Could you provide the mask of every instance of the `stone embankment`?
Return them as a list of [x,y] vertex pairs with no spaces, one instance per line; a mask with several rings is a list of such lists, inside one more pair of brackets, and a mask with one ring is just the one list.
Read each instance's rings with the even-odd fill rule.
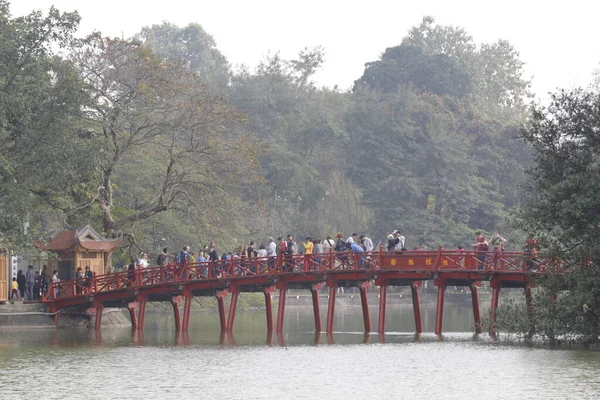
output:
[[[45,304],[37,302],[19,301],[10,301],[5,303],[0,304],[0,329],[21,328],[52,329],[56,327],[51,314],[49,313]],[[94,318],[85,310],[74,310],[67,312],[61,312],[59,323],[59,328],[88,328],[94,326]],[[103,327],[131,326],[128,317],[119,309],[110,309],[108,308],[104,310],[102,321]]]

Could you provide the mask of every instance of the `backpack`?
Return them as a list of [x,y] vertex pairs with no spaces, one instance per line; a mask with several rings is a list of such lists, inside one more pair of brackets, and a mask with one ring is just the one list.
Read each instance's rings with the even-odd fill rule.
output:
[[177,257],[177,260],[176,260],[178,264],[184,264],[188,262],[189,260],[189,254],[182,251],[182,253],[181,251]]
[[166,254],[165,253],[161,253],[158,257],[156,262],[157,264],[157,266],[162,266],[164,263],[166,258]]

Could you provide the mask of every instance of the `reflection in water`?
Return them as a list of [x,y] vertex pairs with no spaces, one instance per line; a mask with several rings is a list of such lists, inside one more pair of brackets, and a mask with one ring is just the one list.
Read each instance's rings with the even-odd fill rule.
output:
[[[314,399],[316,394],[330,398],[462,398],[480,395],[494,398],[593,398],[600,390],[600,353],[580,350],[552,350],[542,347],[513,346],[493,342],[488,335],[473,335],[470,308],[447,309],[445,313],[443,337],[428,333],[415,335],[411,308],[388,307],[386,335],[364,334],[361,307],[337,307],[333,334],[315,333],[312,309],[288,308],[283,333],[267,332],[264,312],[239,312],[233,334],[220,334],[218,315],[193,309],[189,333],[175,332],[172,314],[147,314],[145,333],[133,332],[129,328],[105,329],[100,333],[90,330],[5,330],[0,337],[0,382],[3,398],[20,398],[29,391],[33,382],[45,389],[44,398],[78,398],[95,399],[118,398],[149,399],[180,398],[184,399],[209,398],[248,399],[277,398]],[[433,331],[435,310],[423,307],[425,332]],[[77,379],[77,387],[88,390],[78,391],[68,384]]]

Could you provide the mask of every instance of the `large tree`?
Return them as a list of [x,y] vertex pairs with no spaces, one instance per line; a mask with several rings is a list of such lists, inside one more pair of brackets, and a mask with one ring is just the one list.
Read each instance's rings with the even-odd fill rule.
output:
[[160,24],[144,27],[137,37],[158,56],[166,60],[177,62],[185,60],[190,70],[198,74],[200,78],[216,92],[223,93],[229,84],[231,75],[229,64],[224,55],[218,50],[214,38],[210,35],[198,24],[192,23],[184,27],[179,27],[167,21]]
[[530,173],[532,178],[531,195],[527,206],[523,208],[519,223],[522,228],[539,239],[543,251],[556,256],[559,268],[566,274],[542,280],[536,284],[535,311],[532,316],[526,313],[523,304],[512,304],[499,311],[499,325],[503,330],[520,334],[536,334],[552,339],[571,339],[597,343],[600,337],[600,254],[597,241],[600,234],[600,200],[598,194],[600,182],[600,93],[589,90],[578,89],[554,93],[547,106],[535,105],[530,119],[523,131],[523,137],[535,148],[535,164]]
[[29,225],[28,234],[33,235],[42,233],[42,228],[47,228],[51,215],[50,210],[63,210],[70,219],[71,203],[84,200],[88,191],[87,180],[93,172],[93,166],[96,159],[93,141],[78,133],[81,127],[82,107],[88,96],[82,89],[81,79],[71,64],[57,56],[54,51],[58,49],[68,51],[72,43],[72,35],[80,22],[77,13],[62,13],[52,7],[46,15],[38,11],[22,17],[11,18],[7,2],[1,1],[0,8],[0,117],[0,227],[3,237],[14,244],[27,243],[24,226]]
[[103,38],[93,34],[70,56],[85,81],[85,90],[91,99],[86,106],[86,123],[89,136],[99,138],[101,159],[97,165],[96,190],[89,194],[100,212],[104,233],[111,237],[122,231],[134,244],[136,230],[140,224],[167,210],[174,210],[185,215],[187,223],[199,228],[237,226],[240,208],[237,204],[238,199],[252,182],[253,145],[241,132],[238,126],[241,116],[232,110],[224,99],[212,93],[206,84],[181,61],[168,61],[155,56],[148,48],[136,41]]

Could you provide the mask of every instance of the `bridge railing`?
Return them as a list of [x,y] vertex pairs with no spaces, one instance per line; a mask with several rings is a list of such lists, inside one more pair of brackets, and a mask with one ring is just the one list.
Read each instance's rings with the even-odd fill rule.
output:
[[86,296],[104,292],[153,285],[160,285],[181,282],[217,279],[234,279],[239,277],[270,276],[285,274],[333,272],[339,271],[390,270],[421,271],[433,270],[454,271],[468,271],[539,272],[546,272],[549,266],[555,272],[560,265],[560,260],[539,257],[533,258],[530,253],[502,251],[498,248],[484,252],[472,250],[459,253],[454,250],[445,250],[441,248],[436,250],[388,251],[382,250],[370,252],[333,252],[317,254],[308,254],[280,255],[275,257],[235,258],[228,260],[211,261],[142,268],[96,276],[91,281],[83,278],[62,281],[58,283],[51,282],[48,292],[43,298],[44,301],[81,296]]

